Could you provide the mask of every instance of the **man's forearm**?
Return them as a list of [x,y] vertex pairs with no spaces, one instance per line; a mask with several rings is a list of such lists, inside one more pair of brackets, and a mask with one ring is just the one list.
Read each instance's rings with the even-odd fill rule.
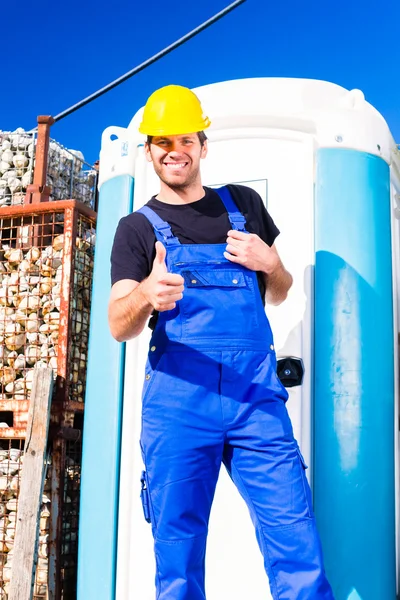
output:
[[286,298],[293,281],[291,274],[285,269],[280,259],[279,262],[274,270],[268,274],[264,272],[264,276],[266,285],[266,300],[269,304],[278,305],[282,303]]
[[121,342],[126,341],[139,335],[145,327],[146,323],[152,312],[153,308],[142,293],[142,282],[126,296],[115,301],[109,306],[109,322],[111,333],[116,340]]

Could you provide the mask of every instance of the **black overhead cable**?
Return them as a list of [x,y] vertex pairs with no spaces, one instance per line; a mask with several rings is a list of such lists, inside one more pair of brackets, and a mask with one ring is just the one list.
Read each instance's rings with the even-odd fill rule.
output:
[[75,104],[69,108],[63,111],[54,117],[54,122],[58,121],[86,105],[117,86],[163,57],[223,17],[247,0],[236,0],[236,1],[182,37],[153,56],[104,87]]

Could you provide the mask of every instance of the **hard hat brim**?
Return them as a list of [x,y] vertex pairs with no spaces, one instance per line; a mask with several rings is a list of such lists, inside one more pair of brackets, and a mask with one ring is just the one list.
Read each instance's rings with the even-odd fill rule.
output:
[[153,137],[169,136],[176,135],[181,135],[200,132],[208,128],[211,124],[211,120],[207,117],[196,125],[192,123],[188,126],[183,125],[180,127],[170,129],[168,128],[149,128],[144,125],[146,124],[142,122],[139,128],[139,133]]

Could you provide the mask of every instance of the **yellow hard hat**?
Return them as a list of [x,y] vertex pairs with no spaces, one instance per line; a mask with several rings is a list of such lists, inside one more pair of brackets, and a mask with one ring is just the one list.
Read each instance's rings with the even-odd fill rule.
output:
[[188,88],[176,85],[169,85],[156,90],[149,98],[145,106],[142,121],[139,128],[140,133],[151,136],[178,135],[199,132],[209,127],[211,123],[208,117],[204,116],[200,102],[196,95]]

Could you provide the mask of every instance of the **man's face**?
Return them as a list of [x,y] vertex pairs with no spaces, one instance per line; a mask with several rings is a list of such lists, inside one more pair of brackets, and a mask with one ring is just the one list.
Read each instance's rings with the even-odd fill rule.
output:
[[145,149],[146,157],[149,162],[153,162],[154,168],[156,173],[162,182],[172,188],[179,189],[187,188],[197,181],[200,177],[200,160],[207,155],[207,141],[202,146],[197,133],[170,136],[162,137],[153,137],[150,147],[146,142]]

